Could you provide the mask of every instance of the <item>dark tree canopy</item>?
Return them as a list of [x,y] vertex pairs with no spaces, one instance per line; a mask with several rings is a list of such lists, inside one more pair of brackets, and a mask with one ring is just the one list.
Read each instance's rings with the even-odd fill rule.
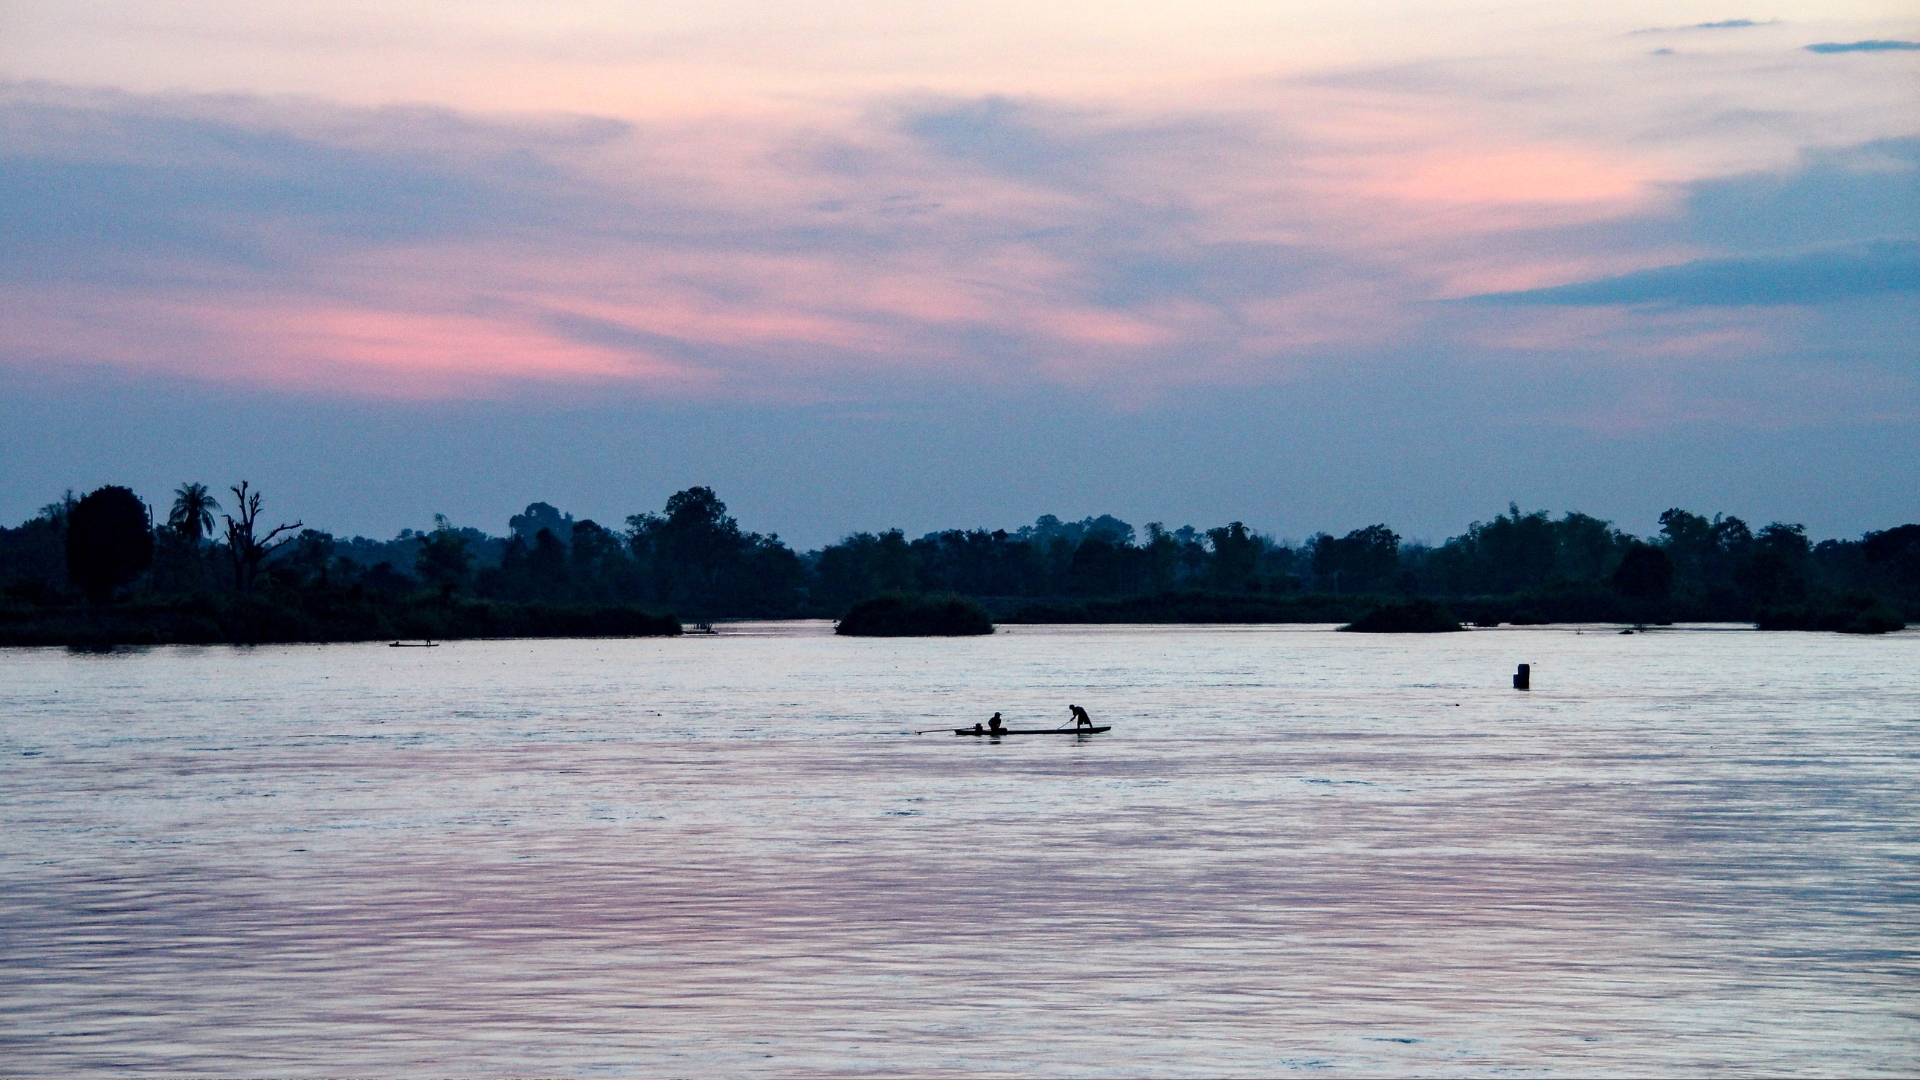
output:
[[1862,551],[1867,561],[1873,564],[1887,563],[1905,557],[1920,556],[1920,524],[1905,524],[1892,529],[1866,533],[1861,542]]
[[133,580],[153,563],[154,543],[147,506],[128,488],[106,485],[78,501],[67,516],[65,548],[69,577],[94,603],[106,600],[115,589]]
[[1322,533],[1313,540],[1312,570],[1315,574],[1332,580],[1336,589],[1351,592],[1373,591],[1386,587],[1398,570],[1400,537],[1385,524],[1378,524],[1350,532],[1338,539]]
[[512,516],[509,521],[509,534],[530,543],[538,532],[544,529],[551,532],[563,543],[570,542],[574,524],[573,515],[563,513],[546,502],[536,502],[529,505],[522,514]]
[[468,552],[465,538],[449,528],[440,528],[427,535],[419,537],[420,550],[415,563],[415,573],[426,583],[446,595],[462,590],[471,582],[473,556]]
[[1744,561],[1736,570],[1735,582],[1753,602],[1765,606],[1799,601],[1806,593],[1808,564],[1811,550],[1802,526],[1775,523],[1765,527],[1753,537]]
[[1236,521],[1224,527],[1208,530],[1207,534],[1213,545],[1213,569],[1217,587],[1230,591],[1244,589],[1255,572],[1264,546],[1258,537],[1252,534],[1243,523]]
[[1663,547],[1675,565],[1676,573],[1682,578],[1709,589],[1730,587],[1736,566],[1745,556],[1752,541],[1752,535],[1747,525],[1740,518],[1717,515],[1710,521],[1704,517],[1674,507],[1663,513],[1659,519],[1662,529]]
[[1612,576],[1612,584],[1622,595],[1640,599],[1664,599],[1671,594],[1674,574],[1673,564],[1662,549],[1634,540]]

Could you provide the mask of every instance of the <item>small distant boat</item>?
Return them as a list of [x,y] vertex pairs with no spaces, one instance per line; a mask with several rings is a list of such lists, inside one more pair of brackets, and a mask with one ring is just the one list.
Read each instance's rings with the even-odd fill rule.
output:
[[683,634],[693,634],[712,635],[718,633],[710,623],[701,622],[696,624],[690,629],[684,629]]
[[438,643],[428,640],[421,642],[404,642],[396,640],[390,643],[388,647],[437,647]]
[[988,736],[995,737],[1007,735],[1056,734],[1095,734],[1111,731],[1110,724],[1088,728],[1024,729],[1003,728],[997,731],[985,728],[969,728],[953,729],[956,736]]

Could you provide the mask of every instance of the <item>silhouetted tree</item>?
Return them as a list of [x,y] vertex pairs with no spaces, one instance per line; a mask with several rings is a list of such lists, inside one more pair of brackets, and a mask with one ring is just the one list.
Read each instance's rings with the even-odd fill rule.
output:
[[1673,563],[1662,549],[1636,540],[1632,542],[1612,576],[1612,585],[1624,596],[1653,600],[1668,598],[1672,590],[1674,573]]
[[788,614],[801,603],[804,570],[797,557],[775,536],[743,532],[711,488],[695,487],[677,493],[667,501],[664,514],[637,514],[628,518],[630,550],[653,598],[686,616]]
[[1553,576],[1569,581],[1606,580],[1625,556],[1632,540],[1614,528],[1610,522],[1571,510],[1553,524],[1556,553]]
[[96,490],[76,503],[66,517],[65,552],[69,577],[93,603],[104,601],[117,588],[131,581],[152,564],[154,547],[150,515],[146,506],[128,487],[108,486]]
[[628,557],[621,537],[589,519],[580,521],[573,526],[572,537],[568,547],[568,573],[575,598],[583,601],[600,602],[631,593],[631,561]]
[[304,585],[308,584],[324,587],[330,584],[330,569],[337,543],[331,534],[319,530],[305,529],[297,536],[280,563],[284,564],[292,583]]
[[[912,542],[904,559],[891,539],[885,542],[886,563],[900,568],[900,572],[882,576],[917,580],[919,587],[931,592],[947,592],[978,596],[1010,596],[1031,594],[1037,587],[1037,554],[1033,546],[1001,530],[951,530],[930,534]],[[865,596],[848,596],[841,599],[861,599]],[[823,551],[821,566],[828,565]],[[904,588],[903,583],[887,587]]]
[[571,542],[575,522],[571,514],[565,514],[546,502],[536,502],[529,505],[522,514],[512,516],[509,521],[509,533],[530,543],[541,529],[548,529],[564,544]]
[[824,549],[815,568],[822,600],[835,605],[856,602],[887,592],[913,593],[919,589],[917,554],[899,529],[879,534],[858,533]]
[[70,580],[66,567],[64,527],[67,514],[65,504],[56,504],[14,529],[0,529],[0,588],[8,596],[38,605],[49,605],[56,602]]
[[1106,533],[1091,535],[1082,541],[1073,553],[1069,570],[1069,592],[1089,596],[1108,596],[1130,591],[1131,566],[1128,556],[1133,552],[1110,541]]
[[413,578],[395,569],[390,562],[380,561],[361,574],[359,585],[368,592],[385,597],[396,597],[413,591],[418,583]]
[[196,549],[203,538],[211,535],[214,525],[213,512],[222,508],[203,483],[187,482],[176,489],[174,502],[168,517],[168,524],[188,541],[188,547]]
[[693,601],[696,606],[711,604],[722,572],[739,558],[742,538],[737,522],[726,514],[726,506],[710,487],[699,486],[680,491],[668,499],[664,515],[640,515],[640,531],[645,534],[657,570],[668,594]]
[[1861,584],[1902,595],[1911,607],[1920,610],[1920,524],[1907,524],[1892,529],[1866,533],[1859,544],[1861,554],[1868,569],[1868,577]]
[[1313,574],[1324,583],[1331,582],[1336,592],[1356,593],[1382,590],[1392,586],[1398,567],[1400,537],[1385,524],[1377,524],[1351,532],[1337,539],[1325,534],[1318,535],[1311,541]]
[[1746,557],[1753,538],[1749,528],[1740,518],[1717,515],[1711,520],[1674,507],[1662,513],[1659,519],[1662,533],[1661,545],[1675,566],[1676,582],[1706,593],[1732,589],[1735,570]]
[[451,527],[444,517],[436,515],[437,528],[432,532],[418,538],[420,549],[415,562],[415,573],[426,585],[438,589],[443,599],[470,585],[473,556],[468,550],[466,538]]
[[67,489],[60,500],[42,506],[38,513],[38,518],[51,522],[63,531],[71,512],[78,502],[72,489]]
[[1802,526],[1774,522],[1754,536],[1746,558],[1735,573],[1736,583],[1752,603],[1763,606],[1797,602],[1805,596],[1810,548]]
[[1255,572],[1264,545],[1241,522],[1235,521],[1226,526],[1208,530],[1207,534],[1213,545],[1212,574],[1216,588],[1237,592],[1245,588]]
[[1181,566],[1179,541],[1158,522],[1150,522],[1146,527],[1146,543],[1143,548],[1145,571],[1148,587],[1155,591],[1164,591],[1173,588],[1177,580]]
[[232,488],[239,517],[225,515],[225,531],[229,555],[233,568],[236,589],[244,594],[250,594],[261,564],[275,550],[293,539],[281,535],[304,526],[302,521],[278,525],[263,536],[257,535],[258,517],[262,503],[262,494],[252,490],[244,479],[241,485]]
[[1523,513],[1512,503],[1507,513],[1487,522],[1473,522],[1466,533],[1449,539],[1444,545],[1421,556],[1422,572],[1435,590],[1449,594],[1509,594],[1534,590],[1552,582],[1605,582],[1626,552],[1630,539],[1607,522],[1578,512],[1569,512],[1556,522],[1546,510]]
[[1861,544],[1866,561],[1874,565],[1898,563],[1904,560],[1911,561],[1913,571],[1920,571],[1920,524],[1906,524],[1888,530],[1868,532],[1862,536]]
[[542,528],[535,534],[533,546],[527,554],[525,577],[525,595],[531,598],[556,599],[566,590],[568,582],[566,545],[550,529]]

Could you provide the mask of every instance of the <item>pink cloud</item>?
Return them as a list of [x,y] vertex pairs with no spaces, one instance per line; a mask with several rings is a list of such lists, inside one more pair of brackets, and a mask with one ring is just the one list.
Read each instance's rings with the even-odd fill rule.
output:
[[68,107],[88,124],[37,123],[36,153],[143,162],[118,131],[176,110],[223,134],[218,158],[165,143],[165,123],[149,132],[160,198],[109,223],[127,237],[71,258],[70,283],[13,284],[16,317],[0,333],[11,363],[108,364],[335,393],[406,397],[504,394],[528,383],[594,386],[637,395],[800,400],[858,396],[896,376],[952,384],[1088,386],[1129,402],[1171,388],[1296,380],[1322,366],[1434,347],[1665,358],[1769,352],[1798,332],[1761,317],[1705,327],[1590,310],[1471,312],[1433,301],[1626,272],[1692,255],[1686,242],[1596,242],[1610,222],[1675,216],[1674,189],[1657,158],[1562,138],[1533,141],[1405,96],[1320,90],[1279,112],[1154,114],[1116,109],[1075,111],[1041,102],[910,102],[893,108],[629,128],[607,123],[498,124],[479,118],[141,99],[141,112],[98,103]]

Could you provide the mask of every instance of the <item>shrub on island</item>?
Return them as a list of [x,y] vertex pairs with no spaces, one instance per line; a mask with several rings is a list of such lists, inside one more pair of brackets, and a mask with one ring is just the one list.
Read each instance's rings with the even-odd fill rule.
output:
[[966,636],[994,633],[993,623],[982,607],[971,599],[950,595],[927,596],[915,594],[889,593],[855,604],[837,624],[836,634],[848,636],[899,637],[910,636]]
[[1443,608],[1432,600],[1414,599],[1405,602],[1386,604],[1367,613],[1352,623],[1338,628],[1342,631],[1372,633],[1430,633],[1462,631],[1463,627]]

